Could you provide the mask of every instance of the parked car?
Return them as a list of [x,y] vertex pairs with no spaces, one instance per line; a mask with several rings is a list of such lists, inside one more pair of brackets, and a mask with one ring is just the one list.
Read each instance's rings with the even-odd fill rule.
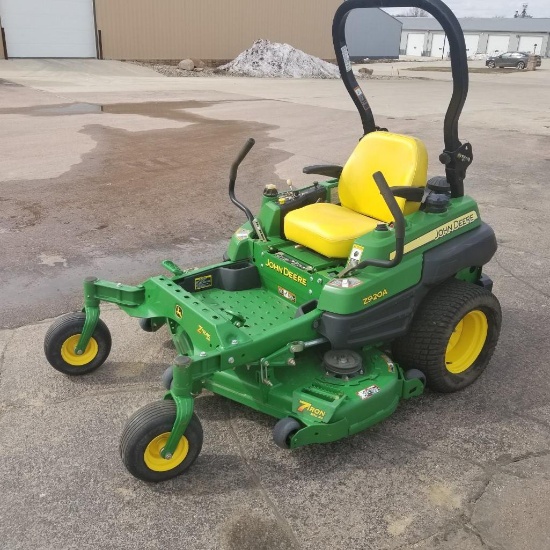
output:
[[[500,67],[499,68],[507,67],[519,69],[524,69],[527,65],[528,59],[531,54],[527,52],[507,52],[502,54],[488,57],[486,61],[486,66],[490,68]],[[537,67],[541,65],[541,55],[535,55]]]

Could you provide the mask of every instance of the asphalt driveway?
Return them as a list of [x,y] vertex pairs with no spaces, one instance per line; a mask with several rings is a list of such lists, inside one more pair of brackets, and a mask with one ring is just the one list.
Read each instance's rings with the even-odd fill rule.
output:
[[[206,434],[202,453],[187,475],[159,485],[144,484],[128,475],[118,456],[118,438],[128,417],[139,407],[161,397],[160,374],[175,356],[166,332],[147,334],[116,308],[106,307],[101,312],[113,335],[113,350],[106,364],[94,373],[77,379],[65,377],[50,367],[43,356],[42,341],[52,317],[81,308],[81,281],[87,274],[133,283],[160,271],[160,261],[168,257],[187,268],[218,260],[232,231],[242,222],[242,214],[229,203],[226,189],[229,164],[247,136],[258,142],[240,171],[237,191],[252,209],[258,208],[262,186],[292,178],[298,186],[312,179],[300,173],[303,165],[321,162],[344,162],[360,135],[360,120],[338,81],[271,81],[224,78],[168,79],[142,68],[110,62],[0,62],[0,302],[0,546],[8,550],[97,549],[154,549],[171,546],[201,549],[462,549],[547,550],[549,537],[550,443],[550,383],[547,373],[550,282],[550,235],[548,228],[550,149],[550,71],[510,76],[475,75],[459,134],[472,143],[475,159],[466,179],[467,192],[479,201],[482,217],[495,228],[500,247],[487,269],[503,309],[503,327],[499,345],[487,371],[472,387],[452,395],[427,394],[404,404],[386,422],[341,442],[287,452],[275,447],[270,436],[275,420],[217,396],[204,393],[195,404]],[[381,126],[423,138],[430,154],[430,175],[442,174],[437,158],[442,146],[442,117],[450,88],[447,75],[438,72],[437,80],[411,77],[364,82]]]

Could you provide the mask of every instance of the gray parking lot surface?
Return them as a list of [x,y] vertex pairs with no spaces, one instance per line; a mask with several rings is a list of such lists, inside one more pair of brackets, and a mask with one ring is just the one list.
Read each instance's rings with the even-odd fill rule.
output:
[[[549,547],[550,431],[550,384],[547,373],[550,282],[550,235],[548,231],[550,152],[550,71],[544,67],[532,74],[474,74],[459,136],[472,142],[475,157],[466,181],[466,191],[478,200],[483,219],[494,227],[500,247],[487,269],[503,309],[503,332],[489,368],[473,386],[451,396],[429,393],[404,404],[384,423],[340,442],[288,452],[275,446],[270,436],[275,420],[217,396],[205,393],[195,401],[205,434],[203,451],[189,473],[163,484],[149,485],[130,477],[119,460],[118,439],[128,417],[139,407],[162,397],[159,376],[175,355],[166,332],[147,334],[116,308],[107,306],[101,312],[113,335],[113,351],[104,366],[86,377],[68,378],[49,367],[41,342],[53,316],[81,308],[81,281],[87,274],[133,283],[161,271],[160,261],[169,257],[186,268],[219,260],[242,214],[229,203],[226,187],[229,164],[247,136],[258,141],[240,170],[237,192],[251,208],[257,209],[263,185],[291,179],[299,186],[312,180],[300,172],[303,165],[321,162],[344,162],[360,136],[360,121],[340,81],[271,81],[240,78],[168,79],[141,67],[112,62],[0,62],[0,252],[0,547],[7,549],[152,549],[173,546],[202,549],[462,549],[545,550]],[[450,88],[448,74],[424,72],[401,78],[364,81],[363,87],[373,106],[379,125],[424,139],[430,154],[430,175],[441,175],[442,119]]]

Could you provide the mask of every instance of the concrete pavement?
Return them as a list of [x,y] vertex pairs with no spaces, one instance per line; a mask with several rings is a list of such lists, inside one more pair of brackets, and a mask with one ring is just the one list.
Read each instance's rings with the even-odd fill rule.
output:
[[[80,307],[80,280],[89,273],[134,283],[159,270],[158,262],[168,256],[187,267],[219,259],[227,238],[242,218],[226,197],[226,174],[234,153],[249,134],[259,139],[240,172],[237,190],[254,209],[264,184],[292,177],[299,185],[311,179],[301,174],[301,166],[316,161],[344,162],[360,134],[359,120],[339,81],[266,81],[246,79],[167,79],[146,70],[130,74],[112,64],[61,71],[44,65],[24,69],[0,61],[0,78],[21,84],[0,83],[0,170],[1,326],[0,339],[0,539],[5,550],[94,549],[154,549],[171,545],[201,549],[303,548],[547,550],[549,536],[550,406],[547,370],[550,281],[546,215],[550,201],[547,176],[550,165],[550,101],[540,84],[515,84],[510,76],[476,75],[459,133],[473,144],[475,160],[467,175],[467,190],[479,200],[482,215],[496,230],[500,250],[487,268],[503,308],[503,333],[488,371],[471,388],[453,395],[427,394],[402,406],[387,422],[339,443],[284,452],[271,442],[272,419],[213,395],[203,395],[195,403],[205,431],[204,451],[187,475],[161,485],[147,485],[129,477],[118,456],[118,439],[127,418],[135,409],[160,397],[159,376],[175,354],[164,333],[146,334],[116,308],[106,307],[101,314],[113,333],[113,351],[107,363],[92,375],[76,379],[65,377],[46,364],[41,347],[52,316]],[[444,80],[368,80],[364,86],[382,126],[422,137],[430,153],[430,175],[440,174],[441,120],[450,85]]]

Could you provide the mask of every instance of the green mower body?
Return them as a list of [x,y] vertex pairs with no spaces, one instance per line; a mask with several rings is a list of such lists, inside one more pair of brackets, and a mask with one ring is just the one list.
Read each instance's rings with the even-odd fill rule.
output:
[[[309,199],[317,201],[320,193],[329,201],[334,179],[299,191],[265,198],[258,218],[268,240],[264,242],[250,236],[254,232],[248,223],[238,229],[230,240],[227,262],[185,272],[170,261],[163,262],[173,275],[154,277],[135,287],[89,278],[85,283],[85,319],[98,319],[100,301],[115,303],[130,316],[148,320],[153,331],[167,324],[178,353],[190,359],[182,366],[174,365],[172,388],[166,397],[180,403],[201,392],[204,388],[278,418],[294,417],[302,426],[289,440],[289,447],[332,441],[362,430],[392,414],[401,399],[421,395],[424,385],[419,378],[406,379],[403,371],[384,351],[394,339],[406,333],[416,310],[429,290],[451,277],[486,287],[489,279],[482,277],[481,268],[497,250],[493,231],[481,221],[476,203],[468,196],[450,200],[447,212],[434,214],[420,211],[406,217],[405,255],[395,268],[367,267],[349,277],[338,278],[347,260],[329,259],[281,238],[281,221],[294,200],[299,208]],[[364,257],[384,259],[395,253],[394,228],[382,223],[378,229],[356,239]],[[330,350],[355,350],[362,367],[350,375],[331,371],[323,361],[323,354]],[[80,344],[84,350],[88,344],[83,336]]]
[[[431,179],[421,187],[389,186],[381,172],[364,174],[375,182],[393,218],[373,220],[373,228],[355,237],[348,257],[329,257],[285,237],[285,216],[318,203],[336,203],[342,168],[334,165],[310,167],[303,171],[329,177],[303,189],[278,192],[273,185],[267,186],[257,216],[236,199],[234,190],[237,168],[253,145],[250,139],[231,169],[229,197],[249,218],[232,236],[222,263],[188,271],[167,260],[163,264],[171,275],[152,277],[136,287],[89,277],[84,284],[84,310],[58,320],[46,334],[45,352],[52,366],[67,374],[84,374],[97,368],[107,359],[111,344],[109,332],[99,317],[101,302],[115,303],[149,332],[167,326],[178,354],[164,378],[167,391],[162,402],[142,408],[130,420],[121,439],[121,454],[126,467],[135,476],[148,481],[161,481],[184,472],[196,459],[202,444],[202,429],[193,409],[194,398],[205,389],[280,419],[273,431],[276,445],[287,448],[334,441],[370,427],[393,413],[401,400],[420,395],[427,384],[437,391],[452,392],[471,384],[487,365],[498,340],[501,316],[490,279],[481,271],[498,248],[493,230],[481,220],[476,201],[463,194],[463,179],[473,157],[470,144],[458,141],[456,124],[468,89],[465,41],[454,16],[439,0],[416,0],[412,4],[430,12],[441,22],[449,36],[455,86],[445,122],[445,148],[440,158],[447,176]],[[348,12],[359,7],[374,7],[376,0],[348,0],[338,9],[332,31],[341,75],[361,115],[365,135],[384,130],[374,126],[371,111],[354,78],[345,45],[344,26]],[[395,197],[416,203],[416,209],[402,211]]]

